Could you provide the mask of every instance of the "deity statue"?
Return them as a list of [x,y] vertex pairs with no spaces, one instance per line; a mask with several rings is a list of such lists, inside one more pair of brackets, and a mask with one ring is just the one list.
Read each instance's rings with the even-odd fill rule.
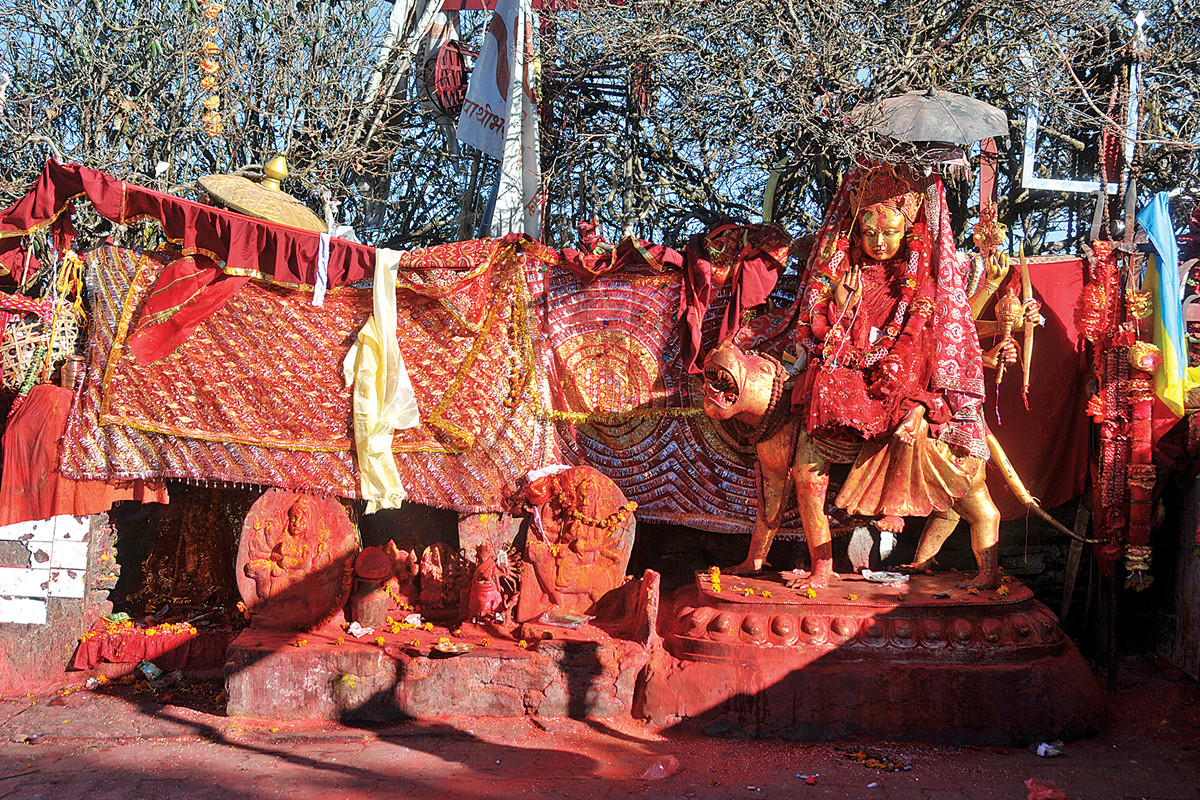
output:
[[398,546],[394,540],[389,540],[383,548],[391,563],[391,576],[385,584],[385,588],[394,606],[399,610],[404,607],[416,604],[418,596],[417,579],[420,572],[420,560],[417,549],[409,549]]
[[243,526],[235,573],[241,597],[253,614],[252,624],[258,627],[285,630],[303,630],[319,626],[344,606],[350,592],[355,557],[358,551],[357,535],[344,509],[334,499],[274,490],[266,493],[252,506]]
[[449,547],[442,543],[435,543],[424,550],[420,563],[420,590],[419,599],[421,607],[429,609],[440,609],[445,607],[444,596],[447,585],[447,567]]
[[455,614],[466,605],[471,571],[467,559],[444,542],[435,542],[424,549],[420,560],[419,583],[419,603],[421,612],[427,616],[433,613]]
[[468,613],[474,622],[503,622],[507,617],[515,600],[519,583],[520,563],[511,549],[498,551],[491,543],[483,542],[476,547],[476,562],[468,595]]
[[852,515],[882,518],[893,527],[904,517],[949,512],[967,518],[979,571],[969,586],[997,586],[999,515],[982,479],[989,452],[983,418],[983,360],[955,253],[944,189],[939,175],[921,176],[906,169],[886,165],[853,169],[840,188],[806,268],[802,292],[786,315],[748,325],[736,341],[751,344],[790,335],[798,373],[787,400],[783,399],[790,377],[781,363],[764,356],[747,357],[732,343],[713,351],[706,360],[706,412],[715,419],[741,421],[756,446],[761,474],[759,506],[748,557],[731,571],[744,574],[761,572],[772,540],[781,523],[789,483],[794,483],[813,571],[794,583],[822,587],[833,577],[830,529],[824,509],[831,462],[853,465],[834,502]]
[[194,609],[230,604],[238,598],[233,563],[237,532],[234,520],[244,516],[252,501],[249,493],[189,486],[176,490],[171,503],[163,508],[158,520],[156,542],[144,565],[145,585],[129,599],[145,603],[147,609],[154,609],[168,603],[178,610],[187,607]]
[[528,622],[548,611],[574,615],[592,614],[598,600],[623,582],[632,547],[636,503],[626,501],[620,490],[607,476],[588,466],[577,466],[539,478],[531,483],[525,491],[525,500],[536,509],[533,528],[527,540],[516,618],[518,622]]

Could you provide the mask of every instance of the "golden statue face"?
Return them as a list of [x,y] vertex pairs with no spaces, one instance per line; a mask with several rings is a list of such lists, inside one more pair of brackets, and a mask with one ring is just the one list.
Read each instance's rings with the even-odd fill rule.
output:
[[861,215],[856,226],[856,232],[861,250],[869,257],[881,261],[886,261],[896,256],[904,245],[907,222],[904,216],[900,211],[884,205],[875,205],[862,210]]

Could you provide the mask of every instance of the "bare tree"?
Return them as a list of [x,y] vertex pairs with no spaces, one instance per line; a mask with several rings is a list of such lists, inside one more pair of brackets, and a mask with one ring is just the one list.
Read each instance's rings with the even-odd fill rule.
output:
[[[901,92],[935,85],[989,102],[1007,111],[1012,132],[1000,145],[1001,220],[1020,223],[1034,247],[1047,247],[1047,233],[1069,228],[1073,239],[1053,246],[1072,246],[1087,230],[1078,224],[1080,199],[1019,188],[1021,121],[1026,103],[1038,101],[1044,122],[1039,137],[1039,165],[1054,176],[1097,180],[1099,135],[1106,125],[1122,133],[1129,65],[1138,57],[1144,66],[1146,108],[1137,168],[1146,187],[1167,187],[1196,174],[1200,116],[1193,112],[1200,69],[1195,18],[1178,5],[1151,20],[1145,49],[1134,47],[1132,9],[1101,0],[911,0],[862,3],[845,0],[729,0],[720,4],[695,0],[630,0],[621,4],[584,0],[551,16],[545,42],[547,152],[554,237],[564,238],[573,219],[594,214],[618,229],[629,228],[648,238],[679,242],[681,235],[723,217],[756,221],[764,211],[796,233],[813,231],[849,160],[877,145],[854,117],[863,104]],[[963,215],[971,186],[959,186]]]
[[[1038,168],[1045,175],[1099,181],[1101,131],[1124,132],[1129,68],[1142,64],[1144,83],[1136,176],[1145,189],[1196,187],[1200,138],[1200,18],[1194,0],[1182,0],[1151,10],[1144,46],[1133,41],[1134,3],[1111,0],[721,0],[579,0],[546,6],[540,31],[543,167],[549,198],[545,238],[553,246],[571,243],[577,222],[599,217],[611,235],[628,229],[648,239],[678,245],[693,231],[722,219],[758,221],[765,213],[797,234],[814,231],[846,165],[874,145],[854,116],[869,101],[931,84],[988,101],[1009,113],[1010,137],[1000,141],[1000,217],[1040,250],[1075,246],[1091,226],[1086,197],[1023,190],[1019,185],[1021,121],[1027,102],[1041,105]],[[18,0],[0,22],[0,202],[20,196],[51,153],[167,191],[193,192],[196,177],[213,171],[253,172],[277,151],[288,155],[295,179],[288,188],[319,210],[323,189],[343,201],[343,215],[372,243],[398,248],[471,236],[498,165],[455,145],[420,104],[419,72],[404,56],[380,58],[391,7],[385,0],[228,0],[218,17],[214,61],[225,131],[211,139],[202,125],[201,59],[208,27],[200,0]],[[464,12],[464,39],[478,48],[486,14]],[[960,220],[971,214],[972,186],[968,180],[951,186]]]
[[[190,193],[202,174],[225,171],[253,173],[277,152],[288,156],[294,178],[286,187],[320,211],[322,190],[344,201],[346,217],[374,244],[404,246],[458,239],[460,212],[472,161],[454,148],[419,102],[411,60],[379,59],[391,5],[373,0],[224,0],[215,19],[209,21],[199,0],[20,0],[0,20],[0,70],[11,77],[0,121],[0,198],[10,200],[24,192],[47,156],[54,155],[166,191]],[[202,123],[204,98],[217,95],[225,129],[211,138]],[[396,92],[370,91],[370,77],[381,68],[385,85],[398,84]],[[205,58],[215,66],[213,90],[201,89]],[[384,215],[362,213],[370,201],[382,201]]]

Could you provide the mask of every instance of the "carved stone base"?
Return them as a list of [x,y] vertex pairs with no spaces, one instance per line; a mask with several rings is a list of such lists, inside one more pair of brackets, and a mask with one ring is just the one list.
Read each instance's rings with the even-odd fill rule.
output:
[[754,578],[719,577],[718,590],[708,573],[699,573],[695,584],[678,592],[659,618],[666,648],[650,666],[641,713],[658,725],[688,720],[719,734],[759,736],[782,735],[799,739],[832,739],[858,736],[972,743],[1013,743],[1045,738],[1077,738],[1095,733],[1104,718],[1105,697],[1078,651],[1058,626],[1055,616],[1020,583],[972,594],[955,586],[965,575],[914,576],[902,588],[873,583],[856,576],[836,579],[812,597],[785,587],[781,576],[770,574]]

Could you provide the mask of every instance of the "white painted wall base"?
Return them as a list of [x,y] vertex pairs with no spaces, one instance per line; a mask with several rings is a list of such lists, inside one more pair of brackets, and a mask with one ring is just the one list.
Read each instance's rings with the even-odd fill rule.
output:
[[0,623],[45,624],[47,599],[52,597],[63,598],[83,598],[88,557],[88,536],[91,518],[65,515],[46,520],[36,521],[0,527],[0,541],[20,541],[30,552],[29,567],[0,567]]

